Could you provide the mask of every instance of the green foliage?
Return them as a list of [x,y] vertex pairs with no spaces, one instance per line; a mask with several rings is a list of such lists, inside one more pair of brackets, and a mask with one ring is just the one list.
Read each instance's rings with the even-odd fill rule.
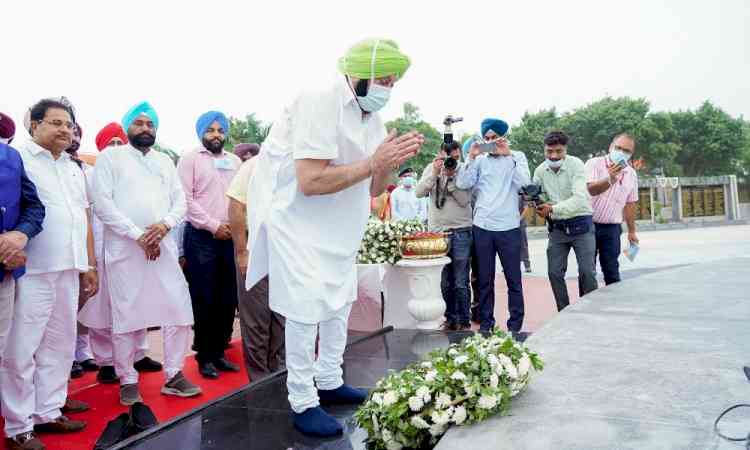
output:
[[606,97],[588,105],[560,115],[553,109],[524,114],[520,124],[513,128],[510,137],[513,150],[523,151],[529,160],[532,172],[543,160],[543,137],[546,132],[555,129],[563,129],[571,138],[567,152],[584,160],[606,152],[614,136],[625,131],[634,136],[637,142],[635,159],[643,159],[647,175],[662,169],[665,176],[691,176],[714,175],[733,173],[750,174],[750,124],[741,118],[733,118],[709,102],[705,102],[697,111],[661,112],[650,112],[650,104],[644,99]]
[[741,118],[733,118],[707,101],[701,107],[694,111],[683,111],[672,113],[672,119],[677,135],[677,142],[680,147],[675,159],[683,168],[685,175],[692,176],[703,176],[736,173],[741,160],[746,155],[748,143],[747,123]]
[[156,144],[153,147],[154,150],[159,152],[165,154],[170,157],[175,165],[176,166],[179,160],[179,155],[172,149],[165,147],[160,146],[162,145]]
[[403,115],[397,119],[385,123],[387,130],[396,129],[399,135],[410,131],[415,130],[423,134],[425,138],[425,142],[419,154],[412,159],[406,162],[398,171],[410,166],[420,174],[427,165],[432,162],[439,151],[443,140],[442,133],[423,120],[419,112],[419,108],[411,103],[406,102],[403,107]]
[[265,139],[270,131],[271,124],[265,124],[255,117],[254,113],[245,116],[245,119],[230,117],[230,126],[229,135],[225,142],[225,149],[230,150],[236,145],[242,143],[254,143],[261,144]]

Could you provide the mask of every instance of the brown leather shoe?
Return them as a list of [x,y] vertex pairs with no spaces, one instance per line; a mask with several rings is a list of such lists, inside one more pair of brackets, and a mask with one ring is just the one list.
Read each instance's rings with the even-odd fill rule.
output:
[[82,430],[86,427],[86,422],[82,421],[70,420],[64,415],[51,422],[35,425],[34,430],[39,433],[53,433],[58,434],[78,432]]
[[11,438],[5,438],[5,443],[8,450],[46,450],[46,447],[33,432],[27,432],[16,435]]
[[89,410],[90,406],[86,403],[82,401],[78,400],[72,399],[68,397],[66,400],[65,404],[61,409],[62,414],[72,414],[81,413]]

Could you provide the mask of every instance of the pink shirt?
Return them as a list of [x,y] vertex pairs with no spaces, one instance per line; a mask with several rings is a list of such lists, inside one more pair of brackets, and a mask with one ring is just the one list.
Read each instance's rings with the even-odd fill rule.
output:
[[236,155],[223,151],[218,155],[214,155],[203,147],[186,153],[181,156],[177,169],[186,197],[188,209],[186,219],[192,226],[215,233],[222,223],[228,223],[228,200],[225,193],[241,163],[240,159]]
[[[592,196],[593,218],[594,223],[613,224],[619,224],[623,222],[623,209],[627,203],[638,202],[638,181],[636,171],[628,165],[619,176],[617,181],[604,192],[596,196]],[[608,178],[608,166],[612,164],[606,156],[592,158],[586,162],[585,167],[587,182],[596,182]]]

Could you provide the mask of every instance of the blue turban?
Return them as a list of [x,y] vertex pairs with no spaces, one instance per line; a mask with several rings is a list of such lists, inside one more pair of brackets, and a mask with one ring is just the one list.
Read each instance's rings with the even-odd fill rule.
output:
[[159,119],[157,114],[153,107],[148,102],[144,101],[132,107],[122,118],[122,126],[126,133],[128,129],[134,120],[141,115],[145,115],[149,117],[153,123],[155,129],[158,129],[159,125]]
[[475,135],[470,137],[465,140],[462,147],[462,151],[463,159],[466,160],[470,151],[470,149],[473,143],[480,139],[478,136]]
[[495,132],[499,136],[505,136],[510,126],[504,121],[499,119],[489,118],[483,120],[481,124],[481,133],[484,138],[487,131],[491,130]]
[[224,114],[218,111],[210,111],[201,115],[198,119],[196,123],[196,131],[199,139],[202,139],[206,131],[210,125],[214,122],[218,122],[223,129],[226,134],[229,130],[229,124],[228,120]]

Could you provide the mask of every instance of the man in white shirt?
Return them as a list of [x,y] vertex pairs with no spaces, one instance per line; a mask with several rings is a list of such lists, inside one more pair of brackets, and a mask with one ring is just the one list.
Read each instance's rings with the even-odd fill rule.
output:
[[142,400],[138,388],[138,373],[133,366],[138,345],[149,327],[161,326],[163,332],[166,382],[160,391],[164,394],[188,397],[197,395],[202,391],[183,376],[182,369],[190,337],[190,326],[193,320],[188,287],[178,262],[178,252],[175,240],[168,233],[183,220],[187,209],[185,196],[170,157],[152,150],[158,125],[158,115],[146,101],[131,108],[122,121],[123,129],[127,130],[129,144],[119,149],[102,153],[98,158],[94,178],[94,211],[104,225],[104,251],[112,314],[114,360],[115,370],[120,379],[120,402],[126,406]]
[[0,371],[0,388],[2,392],[2,410],[5,420],[6,446],[11,449],[44,449],[34,432],[68,433],[82,430],[87,423],[68,419],[61,412],[66,400],[70,366],[74,356],[79,288],[79,274],[83,274],[80,285],[86,296],[94,295],[98,288],[93,239],[88,218],[88,201],[83,173],[64,150],[70,146],[75,123],[73,111],[69,106],[54,100],[42,100],[31,108],[30,123],[33,139],[18,147],[27,173],[34,183],[46,210],[42,232],[27,245],[27,274],[18,280],[14,317]]
[[[104,227],[101,221],[96,215],[92,206],[91,223],[94,236],[95,248],[100,279],[100,289],[96,296],[89,298],[80,310],[78,318],[80,323],[88,328],[90,347],[99,369],[96,379],[101,384],[114,384],[119,381],[115,371],[112,341],[112,316],[111,303],[105,268],[106,262],[103,239]],[[123,148],[128,142],[127,136],[119,123],[112,122],[108,124],[97,133],[95,141],[97,148],[100,152],[109,151],[117,151]],[[163,366],[146,355],[148,348],[147,336],[144,332],[136,352],[134,368],[139,372],[157,372],[162,370]],[[89,198],[93,202],[93,186],[95,166],[84,166]]]
[[[377,111],[387,102],[391,88],[409,67],[409,60],[393,41],[373,39],[356,43],[339,62],[340,79],[329,88],[299,95],[275,123],[259,154],[257,165],[250,180],[248,194],[253,200],[247,205],[250,254],[246,289],[252,288],[268,275],[270,309],[286,317],[285,335],[288,397],[294,414],[294,426],[307,435],[332,436],[342,433],[342,426],[321,408],[320,404],[364,402],[367,393],[343,383],[342,364],[347,335],[347,323],[352,304],[357,298],[356,255],[369,217],[369,198],[383,193],[391,172],[416,154],[424,141],[424,137],[413,131],[397,138],[395,130],[388,134]],[[317,362],[315,352],[317,334],[320,338]]]
[[427,223],[428,213],[428,200],[426,197],[422,198],[418,198],[416,194],[416,172],[411,168],[406,168],[399,173],[400,185],[391,194],[392,221],[418,219],[423,222]]

